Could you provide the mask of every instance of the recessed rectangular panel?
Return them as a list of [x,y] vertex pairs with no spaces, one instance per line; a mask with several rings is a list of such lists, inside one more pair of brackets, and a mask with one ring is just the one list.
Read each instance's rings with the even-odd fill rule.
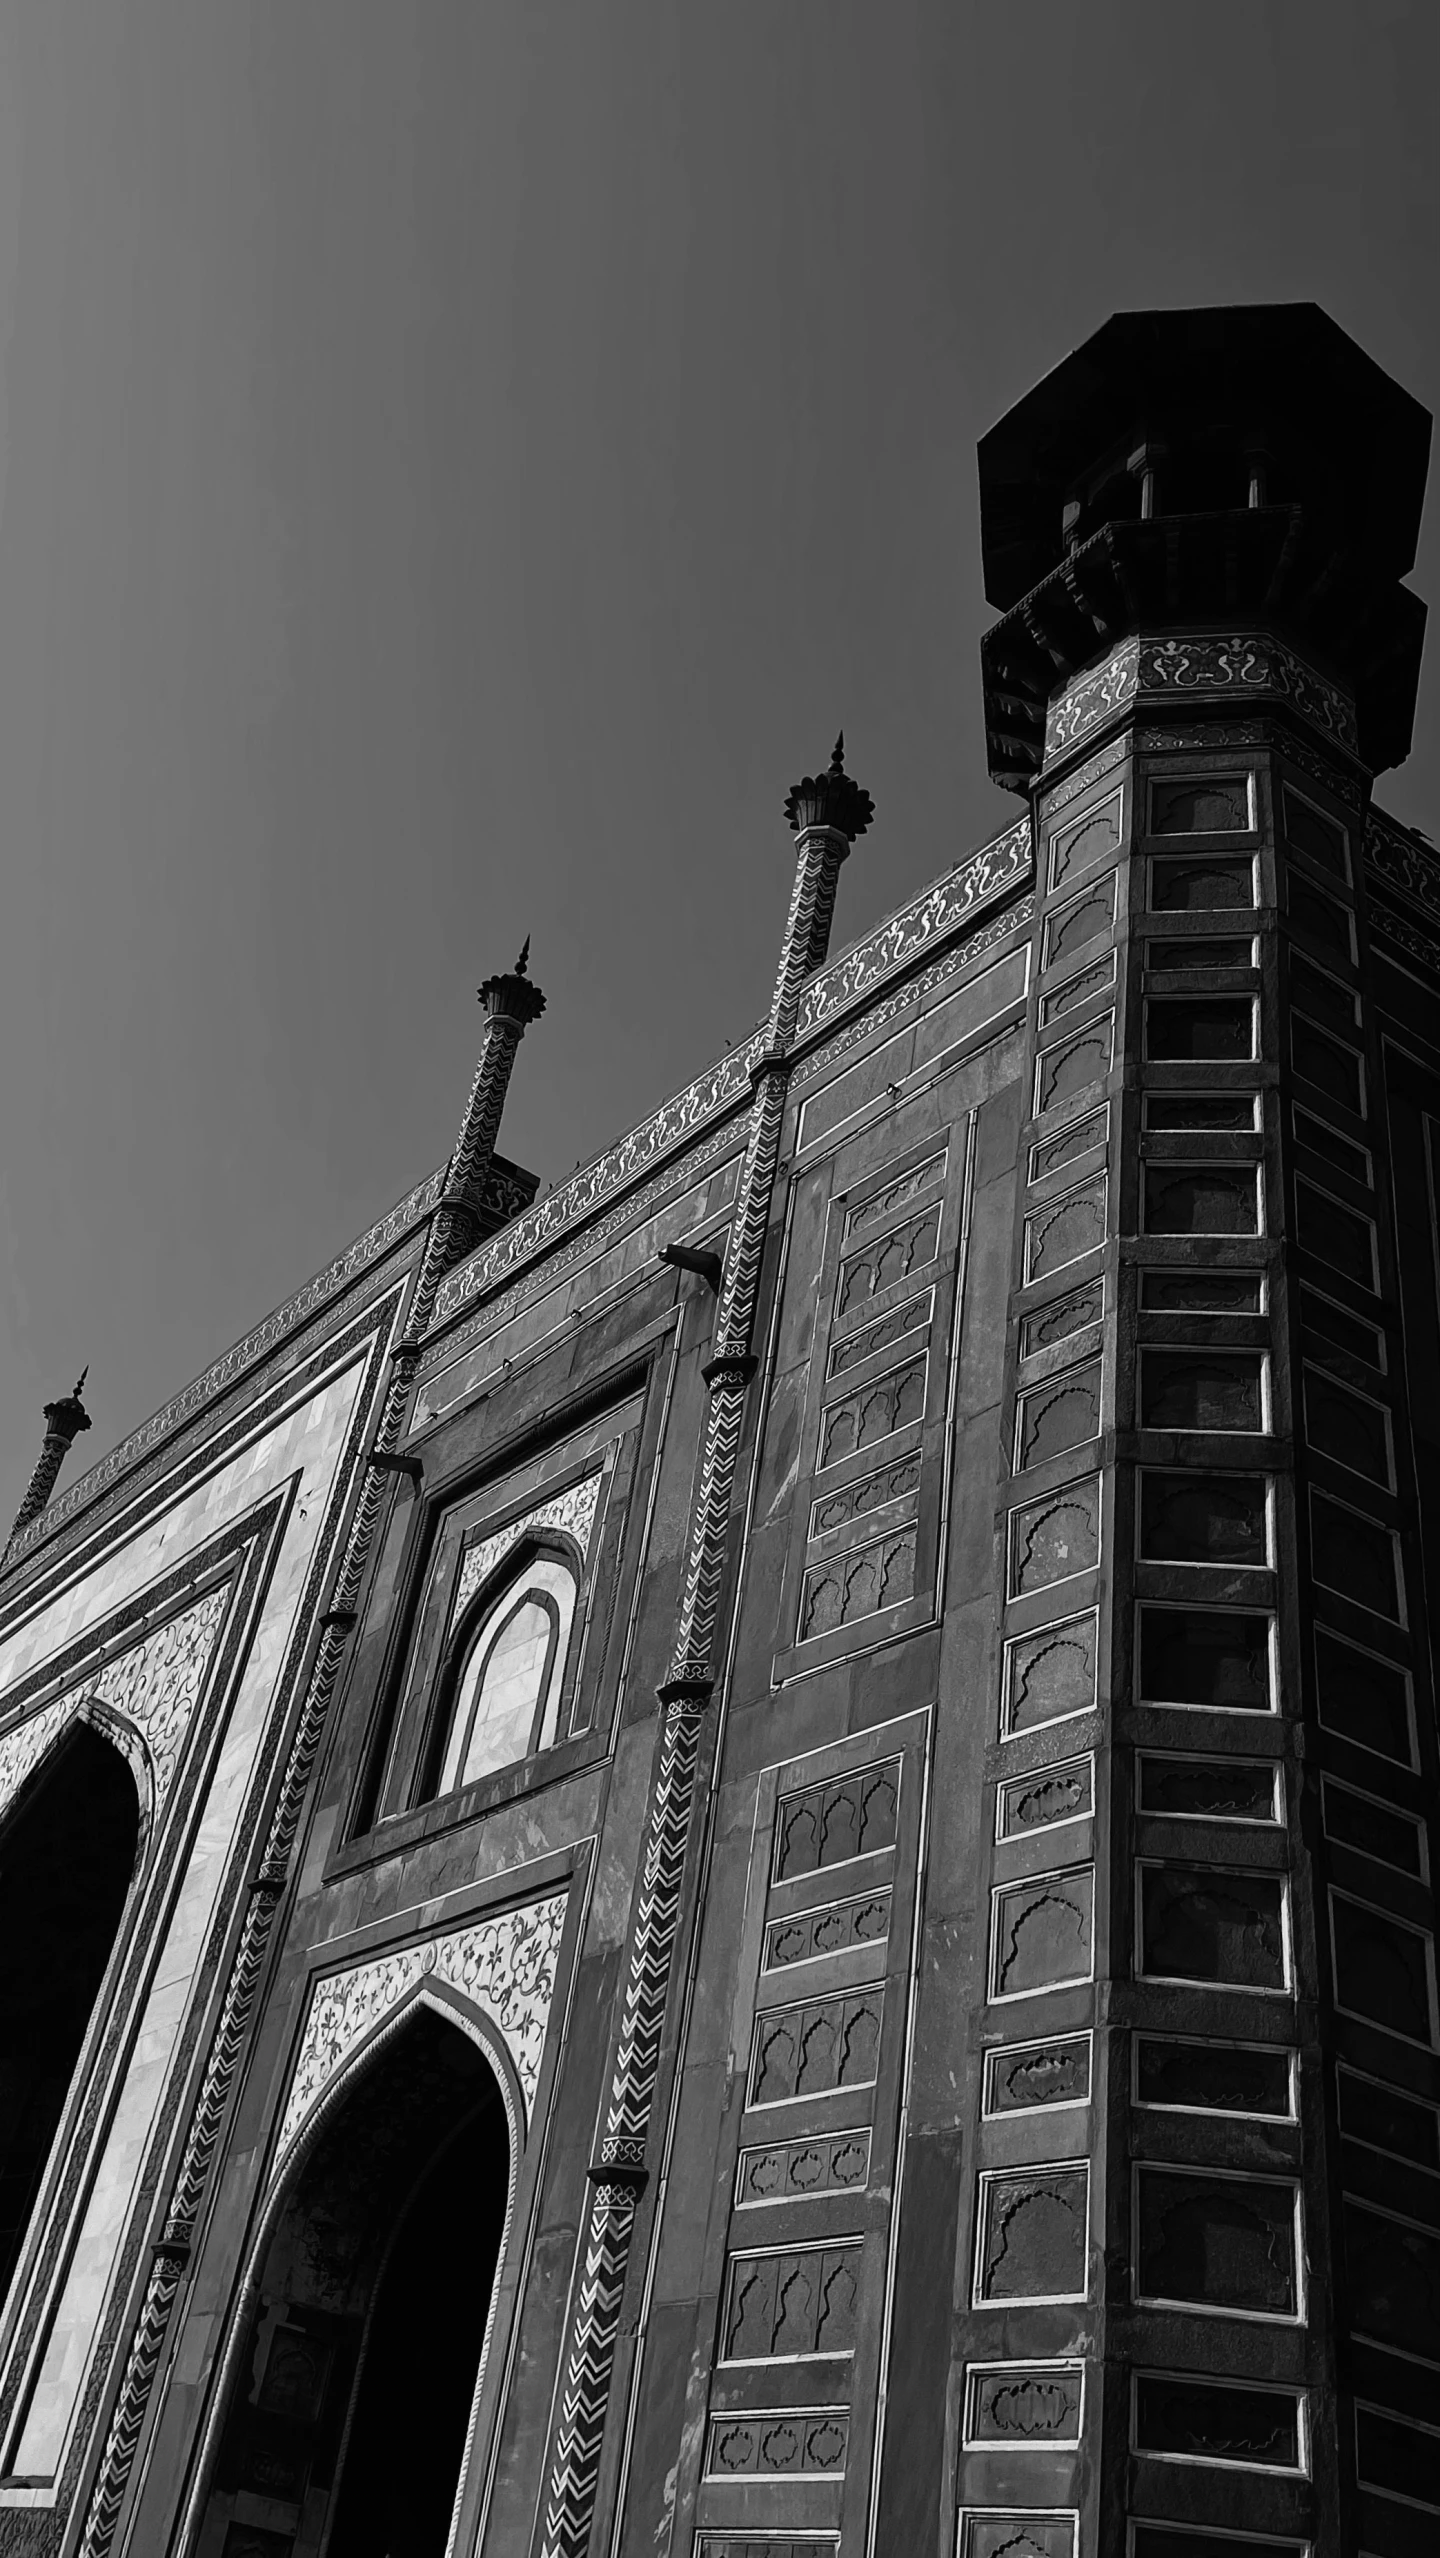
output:
[[1167,1269],[1143,1269],[1140,1284],[1141,1311],[1154,1313],[1185,1312],[1243,1315],[1258,1315],[1263,1309],[1263,1280],[1261,1272],[1229,1272],[1221,1270],[1188,1271]]
[[1420,2515],[1440,2516],[1440,2427],[1425,2427],[1373,2405],[1358,2403],[1355,2409],[1356,2474],[1361,2484],[1379,2492],[1398,2508]]
[[1151,2372],[1134,2375],[1134,2447],[1139,2452],[1168,2459],[1260,2471],[1301,2472],[1306,2467],[1301,2396],[1295,2391],[1228,2383],[1185,2374]]
[[1043,994],[1040,1001],[1039,1018],[1042,1027],[1104,994],[1114,985],[1116,974],[1116,952],[1112,949],[1079,969]]
[[1263,1354],[1195,1350],[1145,1349],[1141,1361],[1141,1427],[1156,1430],[1261,1433],[1267,1425]]
[[1130,2558],[1309,2558],[1309,2544],[1289,2539],[1280,2540],[1247,2532],[1241,2537],[1225,2532],[1216,2532],[1137,2521],[1131,2525]]
[[858,2314],[860,2243],[841,2241],[831,2245],[811,2245],[730,2257],[719,2358],[726,2363],[835,2359],[853,2355]]
[[1023,1319],[1020,1335],[1020,1357],[1029,1357],[1101,1319],[1104,1303],[1104,1279],[1098,1275],[1030,1313]]
[[1322,1778],[1322,1827],[1329,1838],[1423,1883],[1428,1880],[1428,1860],[1424,1825],[1415,1817],[1327,1775]]
[[1352,1143],[1310,1112],[1295,1103],[1292,1114],[1296,1143],[1359,1186],[1373,1187],[1371,1158],[1367,1150]]
[[762,2208],[774,2204],[791,2205],[816,2197],[863,2191],[868,2183],[871,2135],[867,2125],[851,2129],[811,2135],[743,2149],[738,2160],[735,2196],[736,2209]]
[[1101,1364],[1098,1359],[1060,1372],[1017,1397],[1014,1454],[1016,1471],[1041,1464],[1097,1436],[1101,1427]]
[[1349,913],[1330,897],[1292,872],[1285,882],[1285,902],[1291,925],[1331,958],[1345,964],[1354,962],[1353,926]]
[[1071,1482],[1010,1513],[1008,1592],[1015,1598],[1094,1569],[1100,1556],[1101,1508],[1101,1478],[1091,1474]]
[[833,1377],[928,1326],[933,1316],[934,1290],[930,1287],[909,1298],[882,1318],[845,1335],[833,1343],[828,1359],[828,1374]]
[[998,1888],[992,1895],[990,1979],[992,2001],[1020,1997],[1091,1977],[1093,1962],[1094,1868],[1087,1864],[1033,1877]]
[[1215,1094],[1161,1092],[1143,1096],[1143,1128],[1148,1132],[1180,1131],[1206,1133],[1253,1132],[1258,1125],[1259,1096],[1255,1093]]
[[1289,961],[1289,982],[1292,1001],[1313,1020],[1352,1036],[1360,1013],[1359,998],[1350,987],[1299,950],[1291,950]]
[[1175,1472],[1146,1468],[1141,1476],[1141,1555],[1146,1560],[1200,1564],[1225,1568],[1266,1566],[1269,1560],[1267,1485],[1264,1475],[1247,1473]]
[[1036,1059],[1034,1108],[1037,1116],[1075,1099],[1108,1076],[1113,1062],[1114,1017],[1112,1012],[1056,1040]]
[[1116,877],[1113,871],[1046,916],[1042,967],[1048,971],[1072,962],[1110,932],[1114,922]]
[[1271,1710],[1271,1619],[1263,1614],[1223,1609],[1187,1609],[1145,1604],[1140,1611],[1140,1702],[1151,1704],[1267,1712]]
[[1054,1826],[1090,1816],[1094,1809],[1093,1761],[1086,1756],[1001,1781],[996,1793],[996,1835],[999,1840],[1027,1837]]
[[1108,1189],[1106,1175],[1100,1171],[1074,1188],[1030,1211],[1025,1223],[1024,1276],[1027,1284],[1048,1276],[1103,1244],[1105,1239]]
[[1283,1817],[1280,1771],[1275,1761],[1142,1752],[1137,1760],[1137,1808],[1143,1815],[1275,1826]]
[[1254,861],[1249,854],[1156,856],[1150,861],[1150,907],[1157,912],[1216,912],[1251,908],[1255,906]]
[[1123,793],[1119,790],[1078,818],[1056,829],[1050,839],[1049,884],[1052,891],[1115,852],[1121,841]]
[[1082,2300],[1088,2290],[1088,2166],[1081,2161],[1061,2165],[981,2176],[978,2199],[974,2297],[975,2307],[1024,2302]]
[[1333,1888],[1330,1894],[1331,1934],[1336,2004],[1347,2013],[1426,2048],[1434,2048],[1436,2037],[1434,1952],[1433,1935]]
[[1377,1329],[1302,1283],[1300,1294],[1300,1312],[1310,1345],[1320,1356],[1319,1343],[1383,1374],[1386,1366],[1384,1335]]
[[1077,2447],[1081,2437],[1085,2366],[1078,2359],[1040,2362],[971,2364],[966,2367],[964,2440],[967,2447],[978,2449],[1013,2447],[1025,2452]]
[[1309,1446],[1356,1473],[1389,1489],[1394,1482],[1389,1417],[1384,1407],[1320,1371],[1307,1368],[1304,1379],[1305,1435]]
[[1096,1698],[1098,1619],[1093,1610],[1013,1639],[1006,1648],[1002,1685],[1001,1738],[1009,1738],[1094,1709]]
[[883,2010],[883,1987],[876,1987],[761,2011],[755,2021],[746,2105],[755,2109],[829,2095],[844,2088],[873,2085],[877,2073]]
[[1255,1003],[1247,996],[1205,998],[1151,997],[1145,1003],[1145,1056],[1156,1062],[1205,1062],[1249,1060],[1254,1054]]
[[1135,2168],[1135,2297],[1141,2300],[1248,2317],[1295,2321],[1302,2308],[1298,2186],[1292,2181],[1249,2174],[1240,2176],[1155,2165]]
[[[1414,2219],[1347,2195],[1343,2207],[1344,2244],[1348,2282],[1347,2315],[1355,2331],[1416,2361],[1440,2367],[1440,2231],[1417,2225]],[[1440,2384],[1435,2384],[1434,2413],[1440,2417]]]
[[1152,780],[1150,786],[1149,833],[1160,835],[1196,835],[1248,831],[1253,825],[1250,776],[1241,772],[1232,776],[1211,775],[1173,780]]
[[770,1921],[765,1932],[762,1969],[770,1973],[803,1962],[811,1962],[881,1944],[888,1938],[892,1897],[888,1886],[874,1892],[804,1910]]
[[1153,2109],[1274,2120],[1295,2118],[1293,2056],[1286,2050],[1258,2044],[1239,2044],[1137,2034],[1135,2041],[1135,2102]]
[[1341,2065],[1337,2073],[1341,2132],[1348,2138],[1440,2176],[1440,2108],[1393,2088]]
[[1141,1864],[1138,1872],[1139,1970],[1145,1977],[1210,1983],[1250,1991],[1283,1991],[1289,1984],[1288,1916],[1285,1880],[1274,1873],[1178,1863]]
[[1254,1236],[1260,1231],[1259,1196],[1259,1165],[1148,1163],[1143,1166],[1144,1231],[1150,1235],[1203,1235]]
[[1376,1241],[1373,1223],[1302,1177],[1295,1182],[1297,1239],[1301,1246],[1364,1289],[1376,1289]]
[[1310,1496],[1312,1569],[1317,1582],[1357,1605],[1397,1622],[1400,1617],[1400,1588],[1397,1543],[1393,1533],[1375,1521],[1313,1489]]
[[1405,1669],[1355,1645],[1322,1627],[1315,1634],[1319,1722],[1327,1728],[1366,1749],[1408,1768],[1414,1766],[1415,1752],[1411,1689]]
[[895,1845],[900,1787],[900,1760],[890,1759],[780,1796],[775,1817],[772,1882],[778,1885],[844,1866],[855,1859],[892,1851]]
[[1085,1114],[1055,1136],[1032,1146],[1030,1150],[1027,1179],[1032,1184],[1056,1172],[1079,1157],[1104,1145],[1108,1137],[1109,1108],[1107,1104],[1099,1110]]
[[1250,936],[1210,936],[1192,935],[1179,940],[1150,937],[1143,944],[1144,964],[1149,971],[1164,973],[1217,970],[1247,970],[1255,964],[1255,944]]
[[1283,830],[1288,844],[1342,881],[1349,879],[1346,829],[1286,783],[1281,792]]
[[1091,2086],[1091,2038],[1087,2032],[991,2049],[985,2056],[983,2112],[986,2118],[1024,2114],[1051,2108],[1088,2104]]
[[1291,1056],[1296,1075],[1316,1090],[1357,1117],[1365,1115],[1364,1063],[1356,1050],[1331,1036],[1301,1015],[1291,1015]]

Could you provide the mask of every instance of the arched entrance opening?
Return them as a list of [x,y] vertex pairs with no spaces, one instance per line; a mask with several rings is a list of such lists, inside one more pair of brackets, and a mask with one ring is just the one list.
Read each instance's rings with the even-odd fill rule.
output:
[[344,2098],[299,2169],[263,2250],[197,2558],[214,2558],[253,2545],[276,2558],[444,2558],[458,2488],[507,2205],[510,2168],[509,2124],[495,2075],[478,2047],[460,2027],[423,2004],[390,2036]]
[[121,1921],[139,1847],[140,1806],[134,1777],[120,1751],[84,1721],[74,1722],[17,1799],[0,1833],[0,2238],[0,2299],[8,2290]]

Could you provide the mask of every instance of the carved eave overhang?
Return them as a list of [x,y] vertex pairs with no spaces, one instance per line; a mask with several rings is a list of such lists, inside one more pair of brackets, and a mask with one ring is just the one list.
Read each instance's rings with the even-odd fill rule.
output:
[[983,637],[981,649],[988,756],[992,777],[1004,787],[1028,792],[1045,760],[1046,710],[1052,695],[1138,630],[1224,630],[1257,623],[1292,642],[1318,669],[1338,677],[1355,698],[1358,758],[1374,773],[1390,768],[1409,753],[1426,614],[1422,600],[1393,579],[1377,578],[1362,556],[1311,534],[1300,506],[1277,506],[1107,524],[1074,550]]

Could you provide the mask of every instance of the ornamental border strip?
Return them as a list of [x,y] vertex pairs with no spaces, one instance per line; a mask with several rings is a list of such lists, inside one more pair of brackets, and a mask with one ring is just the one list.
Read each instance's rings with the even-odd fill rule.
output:
[[1354,756],[1357,739],[1355,710],[1349,697],[1267,633],[1242,631],[1159,638],[1140,633],[1128,637],[1102,664],[1081,674],[1048,706],[1043,771],[1049,770],[1113,718],[1140,705],[1161,701],[1190,702],[1206,696],[1231,700],[1269,695],[1284,702],[1331,743]]

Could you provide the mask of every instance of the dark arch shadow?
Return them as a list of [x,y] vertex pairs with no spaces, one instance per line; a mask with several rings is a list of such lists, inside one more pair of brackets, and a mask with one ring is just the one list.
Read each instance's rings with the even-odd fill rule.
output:
[[0,1825],[0,2283],[1,2299],[15,2273],[61,2116],[118,1935],[139,1852],[142,1808],[127,1758],[88,1721],[75,1719],[41,1762]]
[[208,2554],[255,2530],[272,2534],[256,2546],[293,2558],[443,2558],[459,2484],[510,2190],[510,2133],[497,2077],[476,2042],[427,2003],[417,2002],[355,2075],[299,2161],[255,2265],[231,2399],[196,2547]]

